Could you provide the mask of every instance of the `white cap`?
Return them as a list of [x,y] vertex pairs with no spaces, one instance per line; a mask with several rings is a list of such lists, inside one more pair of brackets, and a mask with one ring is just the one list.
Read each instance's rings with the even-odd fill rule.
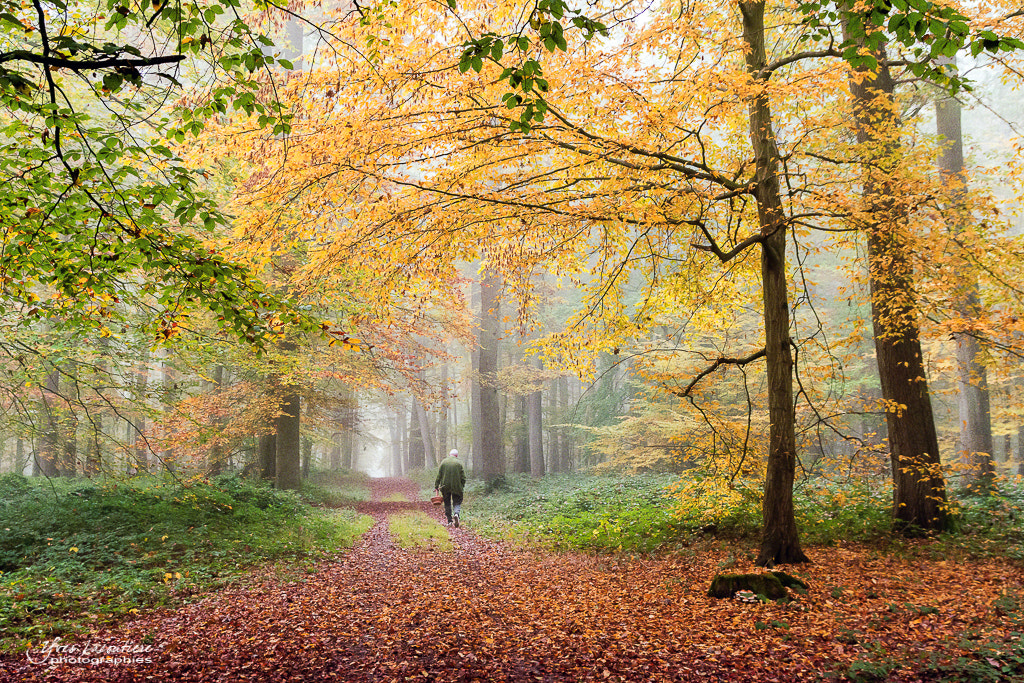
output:
[[453,448],[449,453],[450,456],[458,456],[458,450]]

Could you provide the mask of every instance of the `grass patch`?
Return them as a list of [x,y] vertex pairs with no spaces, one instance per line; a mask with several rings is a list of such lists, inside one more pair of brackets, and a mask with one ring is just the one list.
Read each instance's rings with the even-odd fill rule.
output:
[[678,478],[674,475],[554,475],[538,479],[519,475],[506,476],[506,485],[485,496],[482,482],[471,482],[466,494],[467,505],[472,506],[475,531],[488,536],[523,540],[557,549],[573,549],[603,552],[643,552],[670,548],[684,540],[688,535],[685,525],[672,515],[673,502],[665,488]]
[[369,478],[365,473],[346,471],[319,471],[311,474],[309,478],[303,482],[301,492],[303,499],[311,503],[328,507],[339,507],[352,506],[359,502],[369,500],[370,494],[368,482]]
[[407,496],[401,493],[396,492],[387,495],[382,498],[382,502],[410,502]]
[[454,548],[447,530],[435,520],[425,513],[418,511],[412,511],[388,515],[389,531],[403,549],[421,549],[451,552]]
[[18,475],[4,475],[0,484],[0,650],[12,651],[60,635],[78,634],[88,625],[108,623],[141,609],[174,604],[223,585],[256,564],[279,562],[308,565],[351,545],[373,521],[350,510],[325,511],[310,509],[297,495],[229,477],[189,485],[153,481],[128,483],[79,480],[32,481]]

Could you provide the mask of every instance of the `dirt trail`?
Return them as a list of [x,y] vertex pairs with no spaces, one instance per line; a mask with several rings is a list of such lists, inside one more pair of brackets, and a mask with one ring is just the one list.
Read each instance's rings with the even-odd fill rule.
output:
[[[449,530],[456,549],[449,553],[404,551],[390,539],[385,518],[390,511],[415,507],[442,519],[443,512],[424,501],[409,503],[380,502],[388,493],[403,492],[415,500],[415,484],[386,479],[376,483],[372,500],[359,506],[378,521],[351,552],[323,565],[304,582],[282,583],[267,574],[245,588],[222,591],[172,612],[153,612],[93,638],[100,643],[152,643],[151,664],[39,666],[11,660],[0,665],[0,681],[302,681],[730,681],[815,680],[837,661],[852,656],[834,638],[841,625],[828,599],[808,598],[807,606],[746,605],[709,599],[703,593],[722,555],[711,552],[687,559],[618,561],[581,556],[526,552],[479,538],[465,528]],[[755,620],[787,619],[794,629],[754,629]],[[831,569],[815,565],[813,582],[826,587]]]

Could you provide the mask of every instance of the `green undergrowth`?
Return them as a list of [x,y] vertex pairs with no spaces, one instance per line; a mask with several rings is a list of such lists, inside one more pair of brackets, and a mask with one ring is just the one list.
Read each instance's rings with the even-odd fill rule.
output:
[[[524,475],[509,475],[496,487],[472,479],[467,489],[465,508],[471,511],[474,530],[489,536],[509,538],[558,549],[610,552],[673,551],[710,537],[756,543],[761,530],[761,503],[759,486],[733,483],[726,494],[703,485],[697,474],[649,474],[555,475],[535,479]],[[883,547],[890,553],[902,553],[936,559],[999,557],[1024,561],[1024,490],[1019,484],[1005,483],[996,497],[962,497],[952,500],[954,528],[949,532],[911,541],[892,533],[891,492],[884,481],[873,486],[808,479],[800,483],[794,491],[797,521],[803,543],[808,546],[828,546],[847,541]]]
[[350,506],[356,503],[369,500],[370,495],[369,486],[369,477],[365,473],[348,471],[318,471],[312,473],[308,479],[303,482],[301,492],[303,498],[312,503],[329,507],[341,507]]
[[390,514],[388,518],[389,531],[403,549],[417,549],[443,551],[447,552],[454,549],[447,530],[427,514],[417,511]]
[[536,479],[521,475],[510,475],[501,486],[486,487],[481,481],[471,481],[467,489],[464,507],[472,512],[474,531],[492,537],[502,537],[539,544],[556,549],[588,550],[602,552],[625,551],[651,551],[670,548],[686,539],[686,526],[672,515],[672,499],[665,488],[677,478],[670,475],[605,476],[583,475],[553,475]]
[[145,608],[173,605],[237,579],[254,565],[271,563],[304,568],[351,545],[373,521],[350,510],[318,510],[308,507],[297,495],[230,477],[185,486],[176,482],[138,481],[129,483],[80,480],[33,481],[15,474],[0,476],[0,649],[10,652],[58,635],[76,634],[89,625],[107,623]]

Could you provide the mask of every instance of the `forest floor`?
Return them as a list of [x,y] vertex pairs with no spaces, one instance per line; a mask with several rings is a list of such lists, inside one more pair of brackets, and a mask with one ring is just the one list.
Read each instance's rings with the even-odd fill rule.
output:
[[[403,480],[373,480],[371,500],[358,505],[377,522],[355,547],[301,579],[282,578],[270,570],[254,573],[246,586],[223,590],[175,610],[154,611],[77,641],[41,644],[33,651],[0,659],[0,681],[298,681],[814,681],[860,676],[860,680],[938,680],[943,671],[967,671],[982,657],[986,672],[1019,671],[1024,658],[1012,596],[1024,590],[1024,570],[1008,563],[993,561],[965,563],[897,559],[859,545],[809,549],[813,564],[785,569],[809,582],[810,591],[786,604],[737,602],[706,597],[707,588],[716,572],[753,570],[745,561],[733,559],[727,544],[711,544],[689,553],[654,557],[620,557],[543,553],[480,538],[465,527],[450,530],[453,552],[400,549],[388,531],[387,516],[395,510],[420,509],[443,522],[442,510],[425,502],[382,502],[401,496],[418,501],[418,486]],[[133,661],[116,663],[40,662],[44,658],[94,658],[106,648],[108,655]]]

